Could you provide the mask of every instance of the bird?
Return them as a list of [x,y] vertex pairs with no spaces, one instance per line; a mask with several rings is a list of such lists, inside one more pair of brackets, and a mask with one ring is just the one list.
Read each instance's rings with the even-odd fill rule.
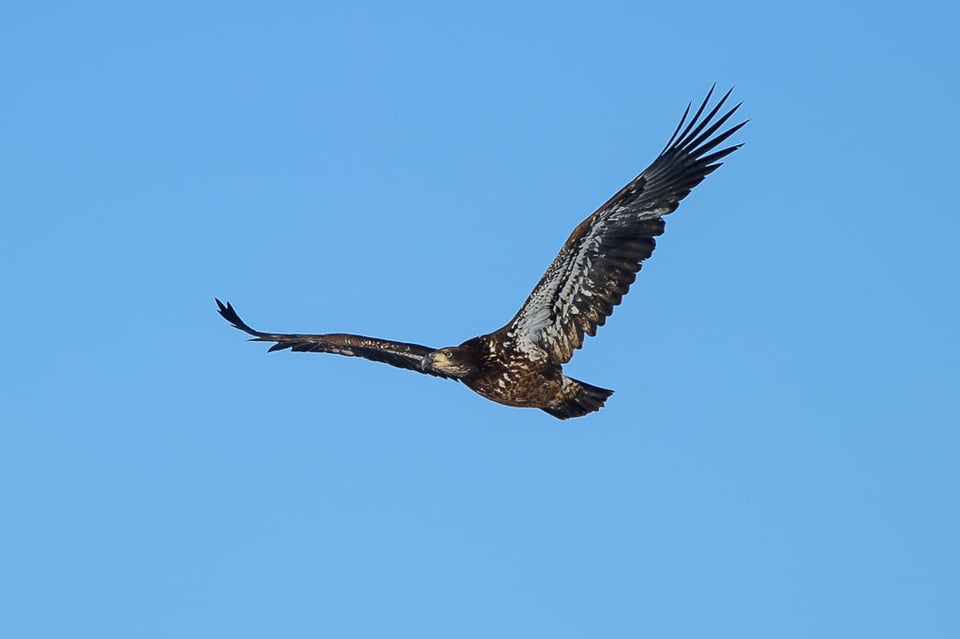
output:
[[460,381],[479,395],[505,406],[537,408],[558,419],[581,417],[600,409],[614,392],[564,375],[563,367],[583,344],[585,335],[594,336],[629,290],[644,262],[655,250],[655,239],[665,231],[664,217],[677,209],[681,200],[743,143],[717,148],[746,124],[746,120],[722,130],[743,102],[720,114],[732,91],[732,87],[707,112],[716,84],[689,120],[692,103],[688,104],[672,136],[655,160],[643,171],[576,227],[515,316],[504,327],[453,346],[439,348],[350,334],[285,334],[256,331],[244,322],[231,304],[215,299],[219,314],[232,326],[252,336],[250,341],[273,342],[268,351],[316,352],[358,357],[437,377]]

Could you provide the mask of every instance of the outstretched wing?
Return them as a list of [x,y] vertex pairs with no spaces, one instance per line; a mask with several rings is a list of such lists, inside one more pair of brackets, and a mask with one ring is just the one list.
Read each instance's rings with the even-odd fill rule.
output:
[[718,161],[740,147],[736,145],[713,150],[743,126],[744,122],[718,133],[720,129],[739,108],[739,103],[715,120],[730,91],[701,119],[713,93],[712,87],[705,100],[684,129],[690,109],[689,105],[669,142],[653,163],[576,228],[514,319],[503,330],[530,359],[566,363],[582,344],[584,332],[593,336],[630,288],[643,262],[655,249],[655,237],[663,232],[665,224],[662,217],[674,211],[685,196],[710,173],[722,164]]
[[251,341],[276,342],[267,350],[270,352],[288,349],[299,352],[318,352],[360,357],[423,373],[444,377],[450,377],[437,371],[425,369],[422,365],[423,357],[434,350],[425,346],[384,340],[349,334],[278,334],[261,332],[253,329],[242,320],[229,302],[225,304],[215,299],[220,315],[236,328],[252,336]]

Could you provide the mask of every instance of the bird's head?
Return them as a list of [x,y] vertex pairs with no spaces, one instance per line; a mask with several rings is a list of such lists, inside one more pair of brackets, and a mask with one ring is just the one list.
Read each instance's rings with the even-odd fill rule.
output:
[[445,347],[431,352],[424,356],[422,363],[424,369],[457,378],[462,378],[475,370],[475,364],[467,350],[460,347]]

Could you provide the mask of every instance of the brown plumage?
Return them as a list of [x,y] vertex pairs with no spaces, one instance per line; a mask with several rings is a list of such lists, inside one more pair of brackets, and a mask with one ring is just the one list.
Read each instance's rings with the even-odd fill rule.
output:
[[643,263],[654,252],[655,238],[665,230],[664,216],[676,210],[681,200],[710,173],[722,164],[718,161],[739,148],[741,144],[714,150],[747,122],[719,131],[739,107],[739,103],[717,118],[731,91],[727,92],[705,116],[713,88],[687,124],[690,105],[663,151],[646,169],[577,227],[514,318],[500,330],[468,340],[459,346],[439,349],[348,334],[278,334],[256,331],[243,322],[231,305],[216,300],[220,314],[233,326],[253,336],[254,341],[276,342],[269,351],[286,349],[356,356],[432,375],[459,380],[484,397],[509,406],[539,408],[560,419],[578,417],[599,409],[613,392],[564,376],[562,367],[583,344],[584,334],[594,336],[628,291]]

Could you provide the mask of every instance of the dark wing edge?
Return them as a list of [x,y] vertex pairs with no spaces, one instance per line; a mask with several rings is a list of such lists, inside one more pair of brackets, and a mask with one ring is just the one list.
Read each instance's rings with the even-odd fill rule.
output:
[[689,122],[689,104],[673,134],[654,162],[577,227],[515,317],[503,330],[531,359],[547,358],[556,363],[566,363],[583,343],[585,333],[593,337],[628,291],[644,261],[651,256],[656,246],[654,238],[662,233],[665,227],[663,216],[673,212],[694,187],[722,164],[719,160],[739,149],[742,143],[714,150],[745,125],[745,121],[720,131],[740,107],[739,103],[717,117],[731,93],[731,89],[704,115],[715,88],[715,84]]
[[261,332],[252,328],[243,321],[230,303],[224,303],[215,298],[219,314],[235,328],[252,336],[250,341],[265,342],[275,342],[267,351],[271,352],[289,349],[295,352],[317,352],[359,357],[422,373],[443,377],[447,375],[423,368],[422,363],[423,357],[432,352],[432,348],[420,345],[347,334],[282,334]]

